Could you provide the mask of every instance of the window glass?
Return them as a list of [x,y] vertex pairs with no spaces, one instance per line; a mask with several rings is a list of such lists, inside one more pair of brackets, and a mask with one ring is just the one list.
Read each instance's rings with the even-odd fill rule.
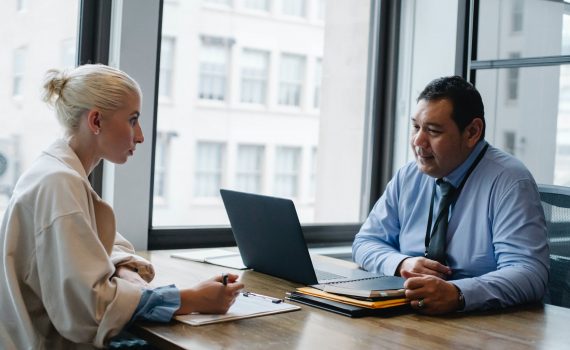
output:
[[[302,223],[354,223],[362,220],[363,154],[369,147],[365,146],[368,52],[371,11],[370,0],[329,2],[322,21],[290,20],[294,13],[306,15],[305,6],[313,19],[317,17],[317,1],[241,1],[233,1],[231,10],[222,10],[210,2],[184,1],[163,3],[162,35],[171,38],[176,47],[171,51],[167,40],[162,40],[161,72],[170,67],[171,83],[169,99],[158,98],[155,179],[152,225],[156,228],[171,226],[210,226],[228,225],[228,220],[219,193],[219,188],[224,188],[292,198]],[[168,144],[168,155],[159,149],[163,134],[176,133]],[[267,3],[275,8],[265,13],[260,11],[252,16],[252,8],[266,8]],[[164,59],[168,52],[174,52],[171,61]],[[161,76],[160,85],[166,84],[170,80]],[[283,16],[285,7],[291,15]]]
[[21,12],[26,10],[28,5],[28,1],[26,0],[16,0],[16,8],[18,12]]
[[535,0],[480,0],[479,5],[479,14],[477,56],[477,60],[509,59],[511,52],[516,51],[520,52],[520,57],[570,55],[570,38],[568,34],[570,24],[567,17],[570,12],[569,4],[561,1]]
[[173,69],[175,44],[175,40],[173,37],[165,36],[162,38],[161,55],[161,60],[159,80],[159,98],[170,98],[172,94],[173,76]]
[[203,1],[207,4],[213,4],[217,5],[230,6],[232,5],[232,1],[230,0],[205,0]]
[[236,189],[241,191],[257,193],[261,192],[262,186],[263,164],[264,148],[263,146],[253,145],[239,145],[238,148],[237,164],[236,169]]
[[202,99],[217,100],[222,101],[226,99],[228,64],[228,52],[224,39],[209,37],[203,37],[202,44],[200,62],[200,74],[199,97]]
[[12,96],[17,97],[21,97],[23,93],[23,86],[25,77],[26,69],[27,51],[27,47],[20,47],[14,50],[13,59],[12,69],[13,73],[12,84]]
[[288,197],[296,197],[298,193],[300,164],[301,149],[297,147],[278,147],[276,151],[275,176],[274,181],[274,192],[277,196]]
[[224,145],[222,143],[210,142],[198,142],[196,150],[196,162],[195,167],[196,171],[195,178],[194,193],[196,197],[217,197],[222,181]]
[[306,8],[305,0],[281,0],[282,2],[282,10],[283,14],[291,16],[301,17],[305,17],[305,6]]
[[242,72],[241,101],[247,103],[253,103],[262,104],[266,102],[266,97],[269,56],[267,52],[256,50],[244,49],[242,59]]
[[300,106],[303,88],[303,84],[305,69],[305,58],[299,55],[283,54],[281,58],[280,76],[279,95],[279,103],[283,105],[296,106]]
[[[424,0],[420,1],[401,1],[402,8],[400,22],[399,55],[398,64],[396,117],[395,144],[393,167],[393,173],[406,163],[413,160],[413,154],[409,143],[411,130],[411,117],[416,109],[416,100],[419,94],[431,80],[444,76],[455,75],[455,61],[457,34],[457,24],[458,2],[454,0]],[[443,18],[455,20],[440,20]]]
[[[482,95],[485,106],[485,117],[487,124],[486,139],[492,144],[512,154],[522,161],[530,170],[538,183],[552,184],[570,186],[570,65],[524,68],[518,68],[516,87],[513,87],[511,69],[478,70],[476,85]],[[511,99],[512,88],[517,90],[517,99]]]
[[319,108],[320,104],[320,93],[321,89],[322,73],[322,61],[321,59],[317,59],[315,65],[315,75],[314,86],[313,107],[315,108]]
[[[0,82],[0,104],[2,108],[0,134],[0,217],[2,216],[17,179],[30,165],[40,152],[52,143],[57,135],[61,135],[61,130],[54,113],[41,99],[41,95],[44,76],[47,70],[53,68],[63,69],[76,63],[78,0],[64,0],[53,2],[20,0],[4,2],[0,14]],[[66,20],[53,20],[62,18]]]
[[317,19],[320,20],[324,20],[325,16],[326,3],[325,0],[317,0]]
[[250,9],[265,11],[269,11],[270,10],[269,5],[269,1],[271,0],[244,0],[244,7]]

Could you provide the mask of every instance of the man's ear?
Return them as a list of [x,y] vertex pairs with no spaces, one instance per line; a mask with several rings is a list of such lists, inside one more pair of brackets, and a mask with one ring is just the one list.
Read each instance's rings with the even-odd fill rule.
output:
[[474,147],[479,140],[482,134],[483,130],[483,120],[480,118],[476,118],[471,121],[471,123],[467,125],[463,133],[469,147]]
[[88,127],[91,132],[96,135],[98,135],[100,131],[101,125],[101,114],[98,110],[92,109],[87,112],[87,117]]

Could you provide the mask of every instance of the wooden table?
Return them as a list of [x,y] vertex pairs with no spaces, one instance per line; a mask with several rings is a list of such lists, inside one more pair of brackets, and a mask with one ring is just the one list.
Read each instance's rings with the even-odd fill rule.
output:
[[[412,313],[388,318],[372,317],[353,319],[300,304],[303,310],[281,314],[210,325],[195,327],[173,321],[169,324],[147,323],[136,323],[131,331],[161,349],[368,349],[372,348],[397,349],[570,349],[570,309],[549,305],[533,304],[492,312],[457,314],[434,317]],[[158,274],[153,284],[157,286],[174,283],[180,288],[188,287],[202,280],[232,269],[171,258],[172,251],[154,251],[141,254],[151,260]],[[252,271],[239,271],[248,290],[276,297],[283,298],[286,291],[291,291],[300,285]],[[350,263],[335,260],[341,265]],[[324,257],[316,257],[320,259],[331,259]]]

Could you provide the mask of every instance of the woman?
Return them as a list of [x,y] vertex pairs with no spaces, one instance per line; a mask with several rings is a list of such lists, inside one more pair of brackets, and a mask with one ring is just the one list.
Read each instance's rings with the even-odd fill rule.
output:
[[152,264],[135,255],[132,245],[115,231],[115,219],[111,207],[101,200],[91,187],[87,177],[102,159],[119,164],[125,163],[144,139],[139,123],[141,100],[141,91],[137,83],[125,73],[105,65],[85,65],[66,72],[48,71],[44,87],[44,100],[55,107],[56,114],[66,133],[66,137],[57,141],[46,150],[19,179],[0,228],[2,268],[0,274],[0,349],[54,349],[102,346],[132,320],[169,321],[173,315],[193,312],[226,313],[243,284],[236,282],[238,276],[230,275],[227,287],[218,278],[203,282],[190,289],[179,290],[173,286],[150,289],[148,284],[154,276]]

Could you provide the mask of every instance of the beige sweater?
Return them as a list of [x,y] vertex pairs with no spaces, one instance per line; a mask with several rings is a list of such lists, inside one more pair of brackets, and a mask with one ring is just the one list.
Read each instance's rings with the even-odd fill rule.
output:
[[115,231],[115,218],[112,210],[92,189],[79,159],[65,141],[58,140],[40,156],[18,182],[0,227],[0,349],[57,349],[102,347],[109,338],[117,334],[130,319],[138,304],[142,293],[140,287],[113,276],[116,266],[129,265],[137,268],[144,279],[150,281],[154,276],[154,271],[149,262],[134,255],[133,246]]

